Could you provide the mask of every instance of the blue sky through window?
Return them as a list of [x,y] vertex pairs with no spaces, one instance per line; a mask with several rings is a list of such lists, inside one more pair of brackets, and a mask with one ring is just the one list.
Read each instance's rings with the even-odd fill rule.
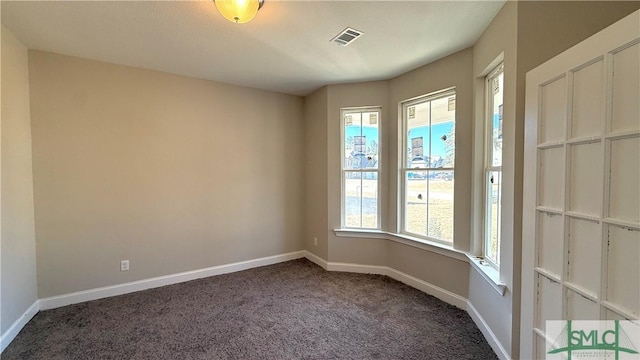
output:
[[[431,152],[432,156],[440,156],[444,158],[446,154],[445,148],[446,142],[441,139],[441,137],[449,134],[454,125],[453,122],[446,122],[432,125],[431,143]],[[429,156],[429,126],[421,126],[409,130],[408,140],[419,137],[423,137],[423,144],[424,148],[423,151],[425,156]]]
[[[445,157],[446,153],[446,143],[441,138],[445,135],[449,134],[454,125],[454,122],[446,122],[432,125],[431,148],[431,152],[432,156],[438,156]],[[362,135],[366,136],[366,143],[367,147],[370,146],[372,140],[378,141],[378,128],[365,126],[361,128],[359,125],[345,126],[345,138],[360,136],[362,130]],[[409,130],[409,141],[414,138],[423,137],[424,151],[425,156],[428,156],[429,150],[429,126],[421,126]]]
[[366,136],[366,146],[369,147],[374,139],[379,144],[378,135],[379,137],[379,132],[377,127],[373,127],[367,126],[362,127],[362,135],[361,133],[361,129],[360,125],[345,126],[345,139],[350,137],[361,136],[361,135]]

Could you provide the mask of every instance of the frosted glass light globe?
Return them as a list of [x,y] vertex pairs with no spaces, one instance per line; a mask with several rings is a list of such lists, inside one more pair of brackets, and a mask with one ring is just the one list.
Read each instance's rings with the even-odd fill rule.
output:
[[257,13],[261,5],[259,0],[214,0],[216,6],[219,12],[228,20],[235,23],[246,23],[252,20]]

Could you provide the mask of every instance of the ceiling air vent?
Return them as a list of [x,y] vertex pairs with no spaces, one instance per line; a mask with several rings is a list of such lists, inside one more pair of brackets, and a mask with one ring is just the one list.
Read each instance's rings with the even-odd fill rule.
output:
[[359,37],[363,34],[363,32],[350,28],[346,28],[340,33],[331,40],[331,42],[333,42],[341,46],[346,46],[348,45]]

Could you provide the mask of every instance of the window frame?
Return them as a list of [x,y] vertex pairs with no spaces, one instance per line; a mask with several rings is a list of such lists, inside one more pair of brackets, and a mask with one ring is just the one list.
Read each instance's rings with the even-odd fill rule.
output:
[[[381,180],[382,146],[381,142],[382,132],[382,106],[364,106],[360,107],[346,107],[340,109],[340,160],[341,182],[341,228],[355,230],[381,230],[381,218],[382,214],[381,203]],[[378,138],[376,139],[378,146],[378,156],[376,168],[345,169],[345,142],[346,138],[345,129],[345,118],[348,113],[364,113],[367,112],[378,112]],[[345,196],[345,181],[347,172],[357,172],[364,173],[373,172],[377,173],[377,188],[376,207],[377,211],[376,216],[376,228],[362,227],[354,227],[346,225]],[[362,225],[362,207],[360,213]]]
[[[420,239],[444,245],[449,247],[453,247],[455,242],[455,188],[453,192],[454,196],[453,202],[452,221],[453,225],[451,241],[430,237],[426,235],[418,234],[411,232],[406,229],[406,215],[407,186],[406,182],[407,176],[407,172],[416,169],[407,167],[407,150],[409,146],[407,134],[408,130],[407,118],[405,116],[409,107],[422,103],[452,96],[456,97],[457,104],[457,92],[455,87],[451,87],[402,101],[399,104],[400,135],[399,144],[399,176],[398,187],[399,191],[398,222],[398,233],[403,235]],[[453,167],[434,168],[428,167],[417,169],[420,171],[430,171],[437,170],[453,172],[454,185],[455,184],[455,162]],[[454,118],[454,134],[457,130],[455,127],[458,112],[456,111]],[[455,143],[454,145],[454,154],[455,152]]]
[[[487,263],[496,269],[500,269],[501,239],[502,233],[501,229],[502,221],[502,183],[503,179],[502,166],[502,158],[499,166],[493,165],[493,116],[493,106],[492,81],[501,74],[503,75],[503,89],[504,87],[504,62],[502,61],[491,70],[484,78],[484,85],[485,105],[483,123],[484,132],[483,157],[483,181],[482,214],[482,257]],[[490,227],[489,208],[491,204],[488,198],[492,197],[492,191],[490,187],[490,177],[492,172],[499,172],[501,181],[498,196],[498,213],[496,257],[495,260],[488,256],[490,243],[489,241],[490,233]],[[502,101],[504,111],[504,89]]]

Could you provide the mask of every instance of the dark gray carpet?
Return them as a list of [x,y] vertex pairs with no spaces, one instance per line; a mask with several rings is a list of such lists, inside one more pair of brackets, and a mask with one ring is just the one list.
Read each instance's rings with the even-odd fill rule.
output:
[[32,319],[1,356],[2,360],[19,359],[322,359],[496,359],[495,355],[466,312],[385,276],[329,272],[304,259],[293,261],[65,307],[41,312]]

